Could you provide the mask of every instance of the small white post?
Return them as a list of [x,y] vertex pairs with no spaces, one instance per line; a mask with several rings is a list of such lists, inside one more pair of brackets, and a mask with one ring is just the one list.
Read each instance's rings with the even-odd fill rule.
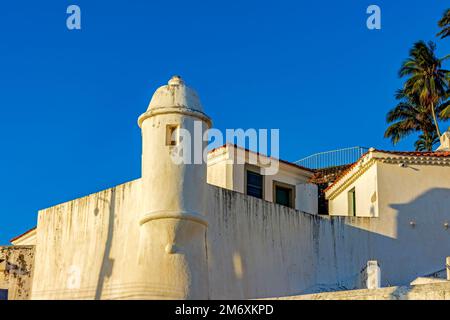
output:
[[372,260],[367,262],[366,275],[366,285],[367,289],[377,289],[381,287],[381,271],[377,261],[376,260]]
[[448,257],[446,257],[446,266],[447,280],[450,281],[450,256]]

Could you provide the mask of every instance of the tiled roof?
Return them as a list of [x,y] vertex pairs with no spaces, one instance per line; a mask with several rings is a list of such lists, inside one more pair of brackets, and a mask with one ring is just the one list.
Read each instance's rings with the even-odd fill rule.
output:
[[35,227],[31,229],[30,229],[27,231],[15,237],[10,240],[11,243],[16,240],[35,230],[37,228]]
[[350,166],[338,177],[336,179],[333,183],[324,190],[325,192],[332,188],[338,182],[343,178],[359,163],[361,159],[365,157],[368,153],[373,152],[396,155],[400,156],[419,157],[434,157],[441,158],[450,157],[450,152],[444,151],[446,152],[429,152],[407,151],[388,151],[384,150],[372,149],[365,153],[354,163]]
[[353,164],[346,164],[348,165],[344,165],[327,168],[319,169],[315,169],[315,173],[313,175],[309,180],[310,183],[321,184],[329,183],[333,183],[341,174],[343,172],[351,166]]
[[392,151],[378,150],[374,150],[374,152],[378,152],[382,153],[398,155],[403,156],[407,156],[426,157],[450,157],[450,152],[446,151],[440,152],[427,152],[407,151]]

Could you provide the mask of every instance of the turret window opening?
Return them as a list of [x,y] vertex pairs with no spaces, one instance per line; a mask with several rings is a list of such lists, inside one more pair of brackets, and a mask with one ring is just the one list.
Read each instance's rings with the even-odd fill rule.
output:
[[170,124],[166,126],[166,145],[170,146],[174,146],[178,145],[179,141],[179,125],[176,125]]

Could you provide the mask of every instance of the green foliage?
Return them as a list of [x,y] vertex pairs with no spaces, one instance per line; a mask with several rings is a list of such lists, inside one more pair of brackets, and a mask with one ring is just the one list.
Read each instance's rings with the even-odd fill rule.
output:
[[399,71],[399,76],[407,78],[404,84],[404,91],[406,95],[418,95],[422,104],[431,108],[433,104],[435,105],[447,97],[448,85],[448,78],[450,75],[450,71],[442,68],[442,63],[447,57],[441,59],[435,56],[436,45],[431,41],[427,44],[423,41],[418,41],[413,46],[409,53],[409,58],[405,60]]
[[422,133],[425,138],[435,133],[433,119],[428,108],[422,105],[417,94],[412,96],[406,95],[403,89],[397,91],[395,97],[399,102],[393,109],[389,111],[386,117],[387,123],[391,124],[386,130],[384,134],[385,138],[390,138],[394,145],[397,143],[403,138],[414,133]]
[[431,132],[426,134],[421,134],[418,138],[418,140],[414,143],[416,151],[433,151],[434,147],[439,141],[439,137],[437,136],[435,130]]
[[443,39],[449,36],[450,36],[450,9],[447,9],[444,13],[440,21],[439,19],[438,25],[441,29],[441,31],[437,34],[438,38],[440,35],[441,39]]
[[426,43],[423,41],[417,41],[409,51],[409,57],[403,63],[399,71],[399,76],[406,79],[403,88],[396,93],[396,98],[400,102],[387,115],[387,122],[391,124],[387,129],[385,133],[385,137],[390,138],[394,144],[406,136],[414,132],[420,132],[421,135],[415,145],[417,149],[430,150],[441,135],[438,120],[446,120],[449,103],[448,99],[450,71],[446,70],[441,66],[447,57],[439,58],[435,55],[436,45],[432,42]]

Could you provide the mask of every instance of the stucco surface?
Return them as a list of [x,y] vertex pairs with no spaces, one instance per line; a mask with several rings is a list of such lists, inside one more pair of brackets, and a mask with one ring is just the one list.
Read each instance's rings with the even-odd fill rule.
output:
[[378,186],[378,165],[376,162],[354,182],[345,188],[341,193],[331,200],[329,200],[329,215],[335,215],[344,216],[349,214],[348,207],[348,192],[354,188],[355,188],[356,208],[356,215],[363,217],[379,217]]
[[[445,258],[450,250],[450,230],[443,228],[443,221],[450,216],[446,210],[436,211],[429,220],[422,219],[420,229],[410,227],[409,220],[411,210],[407,209],[394,212],[389,225],[384,219],[363,217],[328,217],[311,215],[224,189],[210,186],[208,201],[209,226],[208,231],[208,261],[211,297],[219,299],[234,298],[260,298],[332,290],[340,290],[360,288],[362,272],[369,260],[377,260],[381,268],[381,286],[408,284],[420,275],[429,274],[445,267]],[[416,203],[404,205],[414,207]]]
[[135,280],[133,270],[136,266],[137,256],[137,245],[139,240],[140,194],[140,180],[136,180],[82,198],[40,211],[38,218],[35,266],[35,275],[33,283],[32,294],[32,299],[104,299],[127,298],[144,290]]

